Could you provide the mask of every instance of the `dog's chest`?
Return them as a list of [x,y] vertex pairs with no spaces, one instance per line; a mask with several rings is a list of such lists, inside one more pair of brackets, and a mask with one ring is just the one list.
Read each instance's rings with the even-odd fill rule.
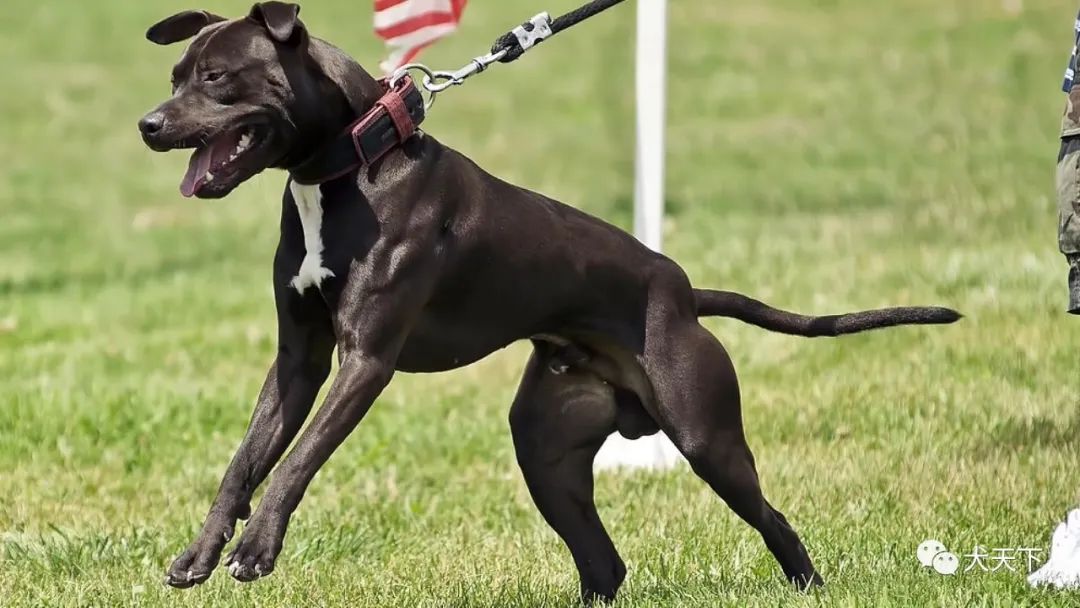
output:
[[323,220],[324,216],[323,197],[320,185],[302,185],[291,181],[289,187],[296,206],[302,228],[305,252],[302,262],[295,276],[290,282],[290,286],[302,295],[309,288],[321,289],[324,280],[335,277],[335,273],[324,266]]

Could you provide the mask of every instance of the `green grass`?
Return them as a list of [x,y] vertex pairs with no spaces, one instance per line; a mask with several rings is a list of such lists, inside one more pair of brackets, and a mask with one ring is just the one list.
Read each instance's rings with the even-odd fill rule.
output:
[[[689,472],[601,476],[597,502],[630,572],[618,606],[778,606],[1076,605],[1076,594],[1028,590],[1019,572],[969,573],[947,579],[918,567],[915,545],[932,536],[960,553],[984,547],[1046,547],[1052,526],[1077,499],[1080,421],[1077,364],[1080,322],[1064,315],[1065,265],[1056,250],[1052,173],[1062,95],[1057,90],[1068,49],[1075,2],[1029,0],[1017,16],[991,0],[776,0],[700,2],[672,1],[668,249],[699,285],[736,289],[799,311],[828,312],[890,304],[939,303],[959,308],[968,318],[954,327],[894,330],[827,342],[776,336],[729,321],[708,322],[734,356],[743,385],[747,429],[767,495],[797,527],[830,586],[807,597],[790,592],[758,537]],[[361,426],[317,477],[295,517],[274,576],[246,586],[219,572],[202,588],[179,592],[160,585],[165,567],[193,536],[243,429],[275,345],[269,276],[283,175],[269,172],[221,202],[182,201],[176,190],[187,158],[147,152],[136,135],[135,120],[168,93],[168,69],[181,49],[153,47],[141,35],[154,20],[190,5],[180,2],[6,0],[0,26],[0,167],[0,605],[120,606],[572,606],[577,582],[569,555],[532,506],[513,459],[505,415],[527,350],[518,345],[454,374],[397,377]],[[496,174],[627,226],[632,215],[632,3],[442,96],[426,128]],[[475,1],[460,33],[424,56],[437,67],[457,67],[509,27],[543,8],[561,14],[578,0]],[[311,2],[303,11],[310,28],[374,66],[382,51],[370,32],[369,2]],[[230,0],[204,6],[229,15],[246,12],[250,1]]]

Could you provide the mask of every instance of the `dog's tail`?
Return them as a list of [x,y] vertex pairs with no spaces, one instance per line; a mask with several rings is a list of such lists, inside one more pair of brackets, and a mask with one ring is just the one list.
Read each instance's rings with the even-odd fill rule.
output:
[[718,316],[732,318],[775,332],[806,337],[832,337],[875,329],[904,325],[925,324],[949,324],[958,321],[963,315],[951,309],[940,307],[895,307],[824,316],[809,316],[778,309],[739,293],[695,288],[698,316]]

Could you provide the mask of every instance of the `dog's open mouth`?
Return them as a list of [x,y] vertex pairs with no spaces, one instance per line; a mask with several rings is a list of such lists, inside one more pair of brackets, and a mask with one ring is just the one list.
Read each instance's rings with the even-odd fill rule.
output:
[[216,135],[207,144],[196,148],[190,159],[187,171],[180,185],[181,194],[186,197],[191,197],[216,182],[219,184],[236,176],[242,168],[245,156],[258,146],[258,135],[253,127],[244,127]]

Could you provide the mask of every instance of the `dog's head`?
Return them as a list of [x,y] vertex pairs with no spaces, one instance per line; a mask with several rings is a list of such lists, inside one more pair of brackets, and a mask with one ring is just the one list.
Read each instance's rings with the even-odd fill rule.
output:
[[[312,55],[312,41],[298,15],[300,6],[279,2],[256,3],[245,18],[229,20],[199,9],[179,13],[154,24],[146,33],[148,40],[163,45],[191,39],[190,44],[172,70],[172,96],[138,121],[145,144],[157,151],[187,148],[194,150],[180,188],[183,195],[204,198],[222,198],[243,182],[269,167],[288,167],[301,161],[325,132],[342,127],[340,114],[350,113],[348,96]],[[375,82],[358,66],[354,66],[367,83]]]

